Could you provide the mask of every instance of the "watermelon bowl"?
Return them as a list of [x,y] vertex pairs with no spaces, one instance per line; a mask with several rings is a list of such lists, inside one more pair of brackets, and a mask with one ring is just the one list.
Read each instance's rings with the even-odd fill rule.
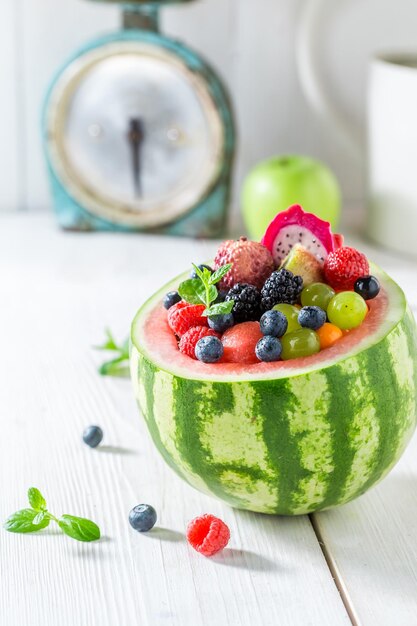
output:
[[382,289],[378,298],[368,302],[369,312],[363,324],[348,334],[331,347],[313,356],[286,361],[249,365],[230,363],[207,364],[192,360],[178,351],[177,342],[167,323],[162,301],[165,293],[176,288],[188,274],[178,277],[159,291],[144,304],[133,321],[131,333],[131,373],[135,395],[155,445],[171,468],[192,486],[203,492],[217,497],[234,507],[268,514],[301,515],[343,504],[361,495],[383,478],[399,460],[415,429],[417,408],[417,333],[414,319],[401,289],[386,273],[372,264],[372,273],[379,279]]

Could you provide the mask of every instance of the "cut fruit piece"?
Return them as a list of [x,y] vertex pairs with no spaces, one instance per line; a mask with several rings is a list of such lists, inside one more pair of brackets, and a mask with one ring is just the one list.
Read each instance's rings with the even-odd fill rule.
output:
[[281,267],[291,271],[294,275],[298,275],[302,277],[304,287],[316,282],[322,282],[324,277],[322,265],[315,255],[310,252],[301,244],[295,244],[295,245],[289,254],[282,263]]
[[224,349],[224,353],[223,357],[224,361],[232,363],[251,364],[258,362],[255,351],[257,343],[263,336],[261,331],[259,322],[255,321],[250,321],[235,325],[226,331],[222,337],[222,341]]
[[320,341],[320,346],[321,350],[327,349],[336,343],[340,339],[343,337],[343,331],[333,324],[326,322],[321,328],[316,331]]
[[301,206],[295,204],[286,211],[279,213],[269,226],[263,238],[261,243],[269,249],[278,267],[288,255],[293,247],[298,243],[313,254],[322,265],[324,263],[329,253],[335,249],[334,238],[331,232],[330,223],[320,219],[313,214],[304,212]]
[[399,286],[373,265],[370,272],[380,280],[381,291],[377,298],[369,301],[369,312],[362,325],[348,333],[329,348],[309,357],[280,362],[248,364],[222,362],[210,365],[195,361],[179,352],[176,340],[166,321],[167,315],[162,303],[165,293],[174,289],[186,276],[177,278],[159,291],[140,309],[132,325],[131,344],[131,372],[135,395],[156,446],[170,466],[193,486],[236,507],[262,512],[291,515],[304,514],[342,504],[362,494],[385,476],[401,456],[415,429],[417,393],[417,334],[414,320]]

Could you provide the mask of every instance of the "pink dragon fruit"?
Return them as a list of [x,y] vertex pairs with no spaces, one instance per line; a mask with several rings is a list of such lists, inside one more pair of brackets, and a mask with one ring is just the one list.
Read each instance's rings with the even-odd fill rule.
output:
[[304,212],[300,205],[293,205],[286,211],[279,213],[269,225],[261,242],[264,246],[270,250],[277,268],[291,251],[295,244],[300,244],[317,258],[323,265],[329,253],[343,245],[343,235],[332,234],[329,222],[323,221],[313,214]]

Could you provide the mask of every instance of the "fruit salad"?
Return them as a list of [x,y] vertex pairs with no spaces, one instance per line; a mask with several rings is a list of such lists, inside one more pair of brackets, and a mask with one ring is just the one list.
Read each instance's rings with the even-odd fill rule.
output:
[[222,242],[211,265],[193,265],[189,279],[180,283],[177,290],[166,294],[163,305],[167,311],[167,323],[178,341],[178,350],[190,358],[206,363],[236,363],[249,364],[290,360],[313,355],[330,348],[348,333],[362,324],[369,312],[367,301],[378,297],[380,290],[379,280],[370,274],[370,268],[366,255],[351,247],[345,246],[341,235],[332,233],[329,224],[295,205],[279,215],[272,221],[260,243],[243,238]]

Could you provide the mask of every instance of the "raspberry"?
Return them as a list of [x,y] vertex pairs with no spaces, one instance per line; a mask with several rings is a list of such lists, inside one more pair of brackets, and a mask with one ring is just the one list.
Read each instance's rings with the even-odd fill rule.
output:
[[225,548],[229,541],[230,537],[230,532],[228,526],[221,520],[210,514],[206,514],[192,520],[188,525],[186,535],[188,541],[193,548],[201,554],[205,556],[211,556]]
[[202,314],[205,309],[205,305],[192,305],[183,301],[181,301],[170,308],[168,312],[168,323],[170,327],[177,336],[180,337],[184,334],[191,328],[195,326],[208,326],[208,322],[207,317],[203,317]]
[[343,247],[329,254],[324,266],[324,272],[326,280],[335,290],[353,290],[356,280],[364,276],[370,275],[369,264],[366,256],[355,249],[350,247]]
[[195,348],[198,341],[202,338],[208,336],[215,336],[220,338],[220,334],[211,329],[204,326],[196,326],[189,329],[181,338],[179,344],[179,350],[184,354],[196,360],[195,352]]

